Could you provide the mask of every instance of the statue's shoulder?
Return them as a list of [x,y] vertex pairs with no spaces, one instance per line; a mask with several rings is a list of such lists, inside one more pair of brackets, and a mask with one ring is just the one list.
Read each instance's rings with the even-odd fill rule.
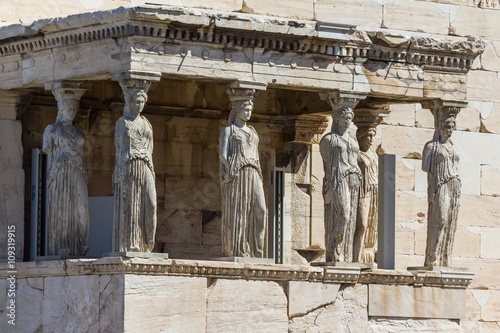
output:
[[45,128],[43,136],[45,137],[49,135],[53,134],[53,133],[55,130],[55,124],[51,124],[49,125]]
[[150,122],[145,116],[141,115],[142,120],[151,128],[152,128],[152,126]]

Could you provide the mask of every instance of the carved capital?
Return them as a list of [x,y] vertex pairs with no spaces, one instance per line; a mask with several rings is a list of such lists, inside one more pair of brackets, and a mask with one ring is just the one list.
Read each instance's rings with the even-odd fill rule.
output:
[[429,107],[434,117],[434,121],[435,129],[440,128],[440,124],[447,119],[451,119],[455,120],[457,116],[461,109],[466,107],[468,103],[467,102],[457,101],[436,100],[429,102]]
[[358,128],[366,128],[364,127],[374,128],[378,126],[383,119],[385,117],[389,115],[389,106],[385,105],[383,106],[372,107],[358,108],[354,109],[355,116],[353,121]]
[[366,98],[366,94],[358,92],[352,91],[336,91],[334,92],[326,92],[320,93],[320,98],[323,100],[327,100],[332,109],[332,113],[334,114],[346,108],[349,108],[351,112],[356,106],[359,102],[361,100]]
[[123,94],[126,96],[130,93],[136,93],[141,91],[147,94],[153,82],[158,82],[161,78],[161,73],[156,72],[134,71],[122,71],[113,73],[112,74],[112,80],[118,81],[122,89]]
[[285,121],[284,132],[286,142],[297,142],[309,144],[316,144],[320,142],[322,135],[328,127],[328,120],[326,117],[316,116],[295,116],[290,118]]
[[59,107],[59,103],[65,100],[75,100],[79,101],[85,92],[91,88],[92,82],[84,81],[54,81],[45,83],[45,90],[51,90],[57,101]]
[[237,80],[239,81],[234,81],[229,84],[226,90],[226,94],[227,93],[231,102],[240,101],[253,101],[261,90],[265,90],[268,84],[254,81],[247,81]]

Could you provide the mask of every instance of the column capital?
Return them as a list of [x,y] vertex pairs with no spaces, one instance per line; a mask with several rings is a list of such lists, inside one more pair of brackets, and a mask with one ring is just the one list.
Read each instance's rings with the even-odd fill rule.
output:
[[161,73],[157,72],[133,71],[121,71],[119,72],[112,73],[112,80],[118,81],[122,89],[124,95],[127,95],[129,92],[142,90],[146,95],[150,88],[152,83],[160,81],[161,77]]
[[367,107],[357,108],[354,109],[354,113],[355,115],[353,121],[358,128],[363,127],[375,127],[379,125],[383,118],[388,116],[390,112],[389,109],[389,105],[378,105],[374,106],[368,105]]
[[366,98],[366,93],[354,91],[342,91],[338,91],[320,92],[320,98],[327,101],[332,108],[332,112],[338,111],[346,107],[352,109],[354,109],[361,99],[362,100]]
[[249,100],[253,101],[256,97],[258,95],[259,91],[266,90],[268,84],[264,83],[255,81],[248,81],[238,80],[230,83],[228,85],[226,92],[228,95],[231,102],[234,102],[240,100]]
[[438,100],[434,100],[429,102],[426,106],[428,106],[430,110],[434,117],[434,121],[435,129],[438,129],[443,121],[449,119],[455,120],[457,116],[461,109],[467,107],[468,102],[460,101]]
[[45,83],[45,90],[51,90],[57,101],[65,100],[70,99],[80,100],[84,93],[90,89],[92,85],[92,82],[86,81],[78,81],[63,80],[59,81],[53,81]]

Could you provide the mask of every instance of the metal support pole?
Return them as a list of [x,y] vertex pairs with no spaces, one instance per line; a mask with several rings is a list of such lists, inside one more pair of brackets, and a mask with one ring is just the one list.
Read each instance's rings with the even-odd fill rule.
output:
[[383,269],[395,269],[395,155],[385,154],[383,155],[379,155],[379,193],[378,216],[378,261],[377,259],[378,268]]

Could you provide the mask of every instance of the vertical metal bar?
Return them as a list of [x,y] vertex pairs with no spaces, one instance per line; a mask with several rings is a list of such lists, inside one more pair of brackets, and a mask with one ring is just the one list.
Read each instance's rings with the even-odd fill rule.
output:
[[395,269],[395,155],[385,154],[379,156],[379,195],[378,218],[378,249],[377,264],[380,269]]
[[30,229],[30,261],[35,261],[37,256],[38,240],[38,216],[39,208],[38,210],[39,178],[39,154],[40,150],[37,148],[32,150],[31,177],[31,206]]
[[267,257],[272,258],[276,260],[275,244],[276,232],[276,213],[274,208],[275,206],[276,189],[275,182],[275,169],[271,170],[270,185],[270,191],[268,197],[268,208],[267,241]]

